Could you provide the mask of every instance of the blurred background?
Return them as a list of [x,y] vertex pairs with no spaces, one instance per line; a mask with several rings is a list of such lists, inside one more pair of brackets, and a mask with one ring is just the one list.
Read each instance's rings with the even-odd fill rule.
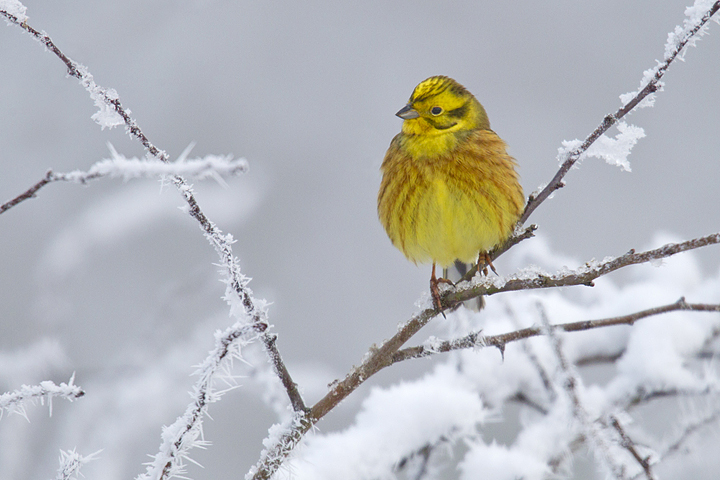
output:
[[[637,89],[643,72],[663,56],[667,33],[684,20],[685,1],[530,2],[312,2],[151,1],[26,1],[30,26],[46,31],[67,56],[88,67],[99,85],[114,89],[150,140],[175,158],[194,140],[192,157],[213,153],[248,158],[250,172],[221,186],[212,181],[194,182],[198,200],[209,218],[237,239],[234,249],[257,297],[268,299],[280,350],[310,404],[323,396],[327,384],[357,364],[370,345],[392,335],[427,289],[430,267],[412,265],[390,244],[375,215],[382,156],[402,123],[393,114],[404,105],[416,84],[430,75],[447,74],[465,85],[485,105],[493,127],[517,158],[526,195],[550,180],[558,168],[557,151],[562,141],[583,138],[620,105],[618,95]],[[19,416],[4,417],[0,426],[0,478],[48,478],[56,470],[58,449],[78,448],[84,455],[103,448],[102,458],[85,469],[87,478],[132,478],[159,446],[161,427],[183,413],[194,378],[189,376],[213,345],[212,332],[230,325],[214,253],[193,219],[177,209],[185,203],[174,189],[152,180],[102,180],[87,185],[53,184],[0,217],[0,392],[42,380],[67,381],[73,372],[88,395],[73,404],[56,400],[50,420],[46,407],[28,409],[31,424]],[[554,249],[581,263],[645,246],[658,230],[688,239],[720,230],[720,91],[720,27],[713,23],[707,36],[668,72],[654,108],[640,110],[625,119],[647,133],[630,155],[631,174],[592,158],[566,176],[567,185],[530,217]],[[103,131],[89,118],[97,110],[85,90],[65,74],[65,65],[17,27],[0,28],[0,200],[16,197],[51,169],[60,172],[83,169],[108,155],[108,141],[125,156],[143,156],[142,147],[119,128]],[[277,418],[261,399],[262,386],[243,378],[243,386],[212,407],[203,432],[214,446],[192,454],[205,468],[191,467],[191,478],[210,479],[233,472],[238,478],[257,460],[267,429]],[[347,425],[369,387],[421,375],[432,365],[424,361],[397,366],[379,374],[318,425],[325,432]],[[699,254],[708,273],[720,267],[720,254],[715,246]],[[502,257],[495,265],[507,274]]]

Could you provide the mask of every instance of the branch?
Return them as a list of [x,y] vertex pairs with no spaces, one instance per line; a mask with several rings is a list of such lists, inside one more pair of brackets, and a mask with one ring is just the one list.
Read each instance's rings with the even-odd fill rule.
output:
[[558,328],[551,325],[542,304],[538,302],[538,307],[542,323],[543,333],[549,337],[553,350],[558,361],[559,370],[563,377],[562,387],[571,401],[573,416],[582,426],[582,432],[585,438],[593,448],[600,460],[604,461],[609,469],[616,478],[624,478],[622,466],[617,464],[610,454],[610,448],[601,432],[602,424],[591,417],[581,400],[578,390],[580,379],[577,373],[563,352],[562,341],[557,332]]
[[77,478],[81,474],[80,470],[82,466],[91,461],[95,460],[101,451],[85,456],[78,453],[74,449],[66,451],[61,450],[59,459],[60,465],[57,471],[56,480],[70,480],[73,478]]
[[665,258],[679,253],[713,244],[720,244],[720,232],[706,236],[675,244],[667,244],[659,248],[640,253],[636,253],[634,249],[619,257],[606,259],[600,262],[593,261],[574,271],[563,272],[553,275],[533,270],[526,270],[507,277],[484,277],[475,283],[468,286],[459,286],[455,289],[449,288],[442,296],[443,309],[453,308],[457,304],[481,295],[490,295],[503,292],[578,285],[593,286],[593,280],[626,266],[644,263]]
[[221,334],[216,334],[216,345],[209,355],[196,371],[200,376],[194,387],[192,395],[193,401],[188,406],[184,415],[179,418],[170,426],[163,429],[163,440],[158,454],[153,456],[153,461],[148,464],[145,474],[138,476],[138,480],[145,479],[167,479],[185,474],[184,460],[189,459],[188,454],[189,450],[196,446],[204,446],[205,442],[199,439],[202,434],[202,420],[208,409],[209,404],[219,400],[223,392],[214,392],[213,387],[213,381],[217,373],[222,370],[229,370],[232,358],[240,358],[240,346],[249,343],[258,335],[251,325],[237,323]]
[[18,413],[27,419],[25,408],[25,402],[39,400],[43,403],[47,400],[50,410],[50,415],[52,415],[52,401],[53,397],[57,397],[72,401],[83,396],[85,393],[80,387],[74,384],[74,373],[68,383],[62,383],[58,385],[51,381],[44,381],[37,385],[23,385],[17,390],[0,395],[0,420],[6,411],[9,413]]
[[[508,343],[546,334],[541,326],[534,326],[502,334],[487,336],[482,335],[482,331],[472,332],[461,338],[437,342],[432,345],[424,345],[406,348],[398,351],[393,355],[393,363],[411,359],[420,358],[461,349],[478,348],[493,346],[504,352],[505,347]],[[595,320],[588,320],[552,325],[554,329],[569,332],[588,330],[618,325],[633,325],[635,321],[647,317],[680,310],[710,312],[720,312],[720,304],[709,304],[687,303],[683,297],[676,302],[666,305],[652,308],[621,316]]]
[[[267,332],[269,326],[264,304],[260,307],[247,286],[250,280],[241,273],[238,260],[234,255],[231,246],[234,241],[231,235],[223,235],[221,230],[205,216],[195,197],[192,188],[182,176],[174,175],[172,181],[187,202],[188,213],[197,220],[207,239],[215,249],[225,269],[228,287],[225,298],[230,305],[232,312],[237,314],[235,299],[239,300],[239,304],[255,329],[262,334],[261,339],[266,349],[276,372],[287,391],[292,405],[296,412],[305,411],[306,408],[297,388],[283,362],[275,344],[276,336]],[[69,58],[57,47],[47,34],[39,32],[27,24],[25,20],[19,21],[18,17],[0,9],[0,15],[29,33],[60,59],[67,67],[69,75],[78,79],[101,109],[93,118],[104,127],[112,125],[107,114],[109,109],[116,114],[126,126],[127,133],[138,140],[144,146],[150,157],[165,163],[169,161],[169,155],[152,144],[126,109],[122,105],[114,89],[106,89],[96,84],[87,69]],[[47,174],[45,179],[39,182],[23,195],[30,199],[39,188],[50,182]]]
[[666,46],[665,60],[650,70],[650,79],[646,74],[647,82],[643,88],[629,98],[622,107],[613,114],[608,114],[597,128],[576,148],[564,154],[565,158],[560,168],[548,185],[537,195],[531,195],[523,213],[518,223],[521,225],[525,223],[534,210],[542,203],[556,190],[564,186],[563,179],[568,172],[582,157],[589,147],[620,119],[626,115],[640,104],[647,97],[662,88],[661,80],[668,68],[673,62],[684,50],[688,44],[694,42],[694,37],[720,8],[720,1],[716,1],[708,11],[695,23],[687,26],[680,35],[676,35],[675,42]]
[[26,191],[14,198],[0,205],[0,214],[24,201],[35,197],[37,192],[43,187],[51,183],[60,181],[84,184],[90,181],[104,177],[116,178],[120,177],[126,180],[139,177],[154,177],[164,175],[184,175],[193,178],[203,179],[209,177],[219,180],[223,177],[247,172],[248,166],[246,159],[234,159],[230,156],[223,156],[209,155],[203,158],[186,160],[182,155],[177,162],[167,163],[154,159],[127,158],[117,152],[111,147],[112,158],[102,160],[93,164],[89,170],[64,173],[55,173],[50,169],[43,178]]
[[642,457],[637,450],[636,445],[624,430],[616,416],[610,416],[611,424],[621,437],[621,444],[633,457],[641,466],[648,480],[656,480],[656,478],[652,471],[650,463],[651,457]]

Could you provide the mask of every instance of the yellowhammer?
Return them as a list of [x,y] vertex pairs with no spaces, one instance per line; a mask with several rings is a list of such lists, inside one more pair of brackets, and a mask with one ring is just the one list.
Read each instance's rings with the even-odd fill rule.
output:
[[486,252],[510,236],[524,206],[524,196],[515,170],[516,162],[506,151],[506,143],[491,129],[485,110],[472,94],[456,81],[446,76],[434,76],[420,83],[414,90],[407,105],[395,114],[404,120],[401,132],[392,140],[381,167],[383,176],[378,197],[378,212],[380,220],[393,244],[413,263],[432,263],[430,286],[435,308],[442,310],[437,282],[450,280],[435,277],[436,264],[445,268],[457,260],[467,263],[483,260],[492,266]]

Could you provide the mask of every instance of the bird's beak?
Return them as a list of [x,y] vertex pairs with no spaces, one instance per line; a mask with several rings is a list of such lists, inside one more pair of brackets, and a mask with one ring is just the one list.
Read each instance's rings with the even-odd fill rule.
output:
[[409,104],[408,104],[397,112],[395,115],[405,120],[417,118],[419,117],[419,113]]

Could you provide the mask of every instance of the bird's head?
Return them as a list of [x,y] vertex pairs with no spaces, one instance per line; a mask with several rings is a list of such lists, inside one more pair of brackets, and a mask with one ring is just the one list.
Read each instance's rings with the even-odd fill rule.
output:
[[414,90],[407,105],[395,114],[404,120],[402,129],[404,133],[414,135],[436,135],[478,129],[490,129],[490,124],[487,115],[483,107],[467,89],[454,80],[446,76],[433,76],[420,83]]

